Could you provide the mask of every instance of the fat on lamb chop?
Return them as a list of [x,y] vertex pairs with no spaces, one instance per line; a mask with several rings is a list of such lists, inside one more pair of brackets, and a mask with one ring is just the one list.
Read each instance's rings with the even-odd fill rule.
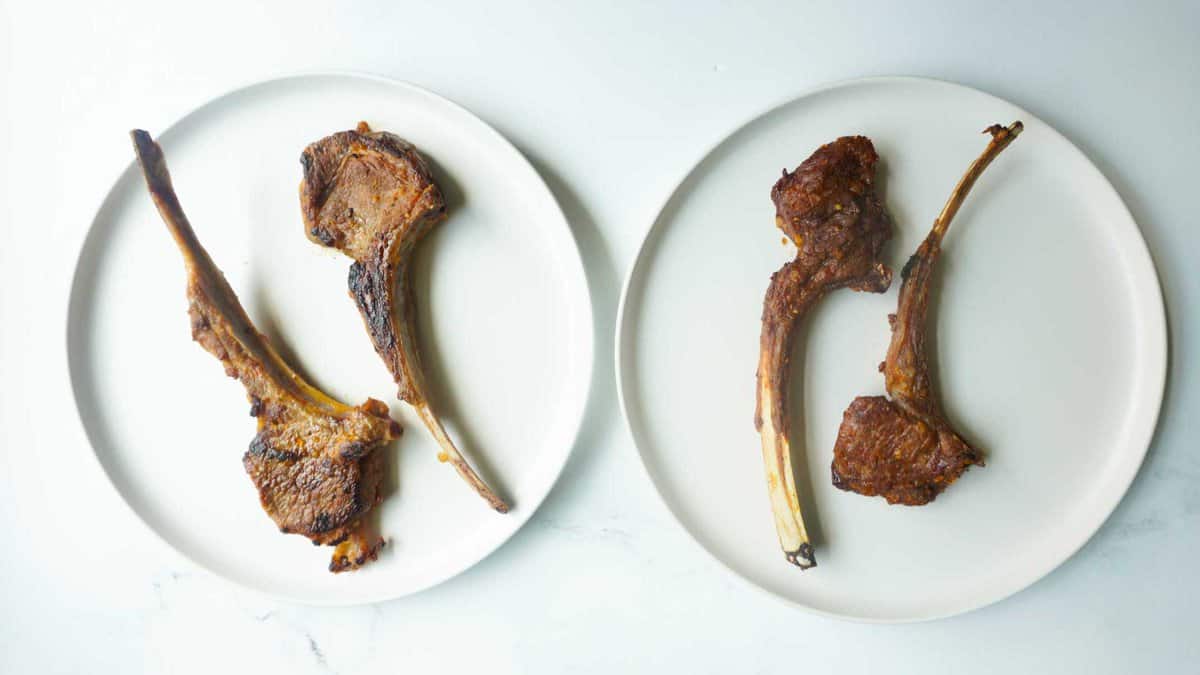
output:
[[349,291],[360,312],[375,349],[384,362],[398,387],[398,397],[413,406],[440,446],[439,460],[449,462],[463,479],[495,510],[504,514],[510,507],[486,484],[454,444],[430,404],[423,379],[415,332],[415,303],[410,277],[411,257],[418,241],[447,214],[444,199],[424,159],[410,143],[388,132],[372,132],[364,121],[354,130],[335,133],[308,146],[302,153],[303,178],[299,189],[306,236],[316,244],[337,249],[354,260],[349,273]]
[[146,131],[136,130],[131,133],[137,157],[155,205],[181,251],[187,268],[187,293],[193,339],[222,362],[226,373],[244,385],[258,429],[242,462],[258,491],[262,506],[282,532],[305,535],[316,545],[335,546],[329,568],[333,573],[354,569],[376,558],[382,540],[371,532],[363,517],[383,499],[380,487],[384,464],[381,448],[401,434],[401,426],[389,417],[387,405],[371,398],[358,407],[344,405],[318,390],[294,372],[253,325],[225,278],[198,240],[176,197],[161,148]]
[[984,170],[1024,129],[1019,121],[1007,127],[993,125],[984,131],[992,136],[987,148],[969,167],[935,221],[931,231],[903,268],[897,314],[891,315],[892,337],[885,361],[881,366],[889,398],[881,396],[857,397],[845,411],[835,445],[831,473],[835,487],[869,496],[883,496],[890,504],[921,505],[929,503],[973,465],[984,466],[983,454],[965,441],[944,418],[929,371],[926,345],[928,297],[930,282],[945,233],[970,190]]
[[893,272],[879,260],[881,249],[892,234],[891,221],[875,190],[874,181],[878,157],[870,140],[862,136],[843,137],[818,149],[792,173],[785,171],[770,193],[776,208],[776,224],[797,247],[797,256],[772,276],[764,301],[757,380],[757,406],[755,423],[760,435],[770,503],[780,544],[789,562],[805,570],[817,564],[803,518],[792,468],[789,438],[788,399],[791,341],[802,318],[817,300],[833,289],[848,287],[856,291],[883,292],[889,287]]

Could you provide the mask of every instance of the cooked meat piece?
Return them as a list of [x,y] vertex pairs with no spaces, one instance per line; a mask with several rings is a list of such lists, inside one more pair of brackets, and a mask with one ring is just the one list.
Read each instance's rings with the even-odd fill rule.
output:
[[764,302],[757,381],[756,426],[760,433],[770,501],[779,539],[788,561],[804,569],[816,564],[802,515],[791,464],[790,427],[787,413],[791,339],[803,315],[825,292],[845,286],[859,291],[882,292],[889,287],[893,272],[879,260],[880,251],[892,232],[891,221],[875,191],[874,180],[877,155],[869,138],[846,136],[820,148],[791,174],[785,171],[772,190],[777,225],[798,248],[796,258],[773,275]]
[[459,473],[497,512],[508,512],[508,506],[488,487],[455,446],[430,406],[425,390],[415,338],[415,306],[409,275],[411,256],[419,239],[445,217],[445,201],[423,158],[411,144],[388,132],[373,132],[364,121],[355,130],[336,133],[308,146],[300,157],[304,172],[300,188],[300,199],[307,235],[314,243],[338,249],[355,260],[349,272],[350,294],[358,307],[375,348],[399,387],[398,397],[414,407],[441,447],[440,461],[449,461]]
[[941,241],[949,225],[977,178],[996,156],[1013,141],[1023,128],[1019,121],[1006,128],[995,124],[984,132],[992,135],[989,145],[960,181],[930,232],[903,269],[897,314],[889,316],[893,333],[886,359],[881,366],[891,400],[881,396],[857,397],[847,409],[835,444],[832,477],[835,487],[869,496],[881,495],[891,504],[921,505],[930,502],[972,465],[984,466],[983,455],[951,428],[940,409],[929,372],[925,342],[929,287],[933,269],[941,251]]
[[242,461],[258,490],[263,507],[282,532],[302,534],[318,545],[337,545],[329,568],[335,572],[352,569],[375,558],[381,539],[369,536],[362,517],[379,503],[383,460],[380,448],[401,434],[401,426],[390,418],[385,404],[372,398],[359,407],[346,406],[314,388],[292,370],[251,322],[229,284],[199,242],[177,200],[161,149],[144,130],[131,132],[135,149],[153,200],[183,254],[188,273],[187,292],[193,339],[222,362],[226,373],[243,384],[259,429]]

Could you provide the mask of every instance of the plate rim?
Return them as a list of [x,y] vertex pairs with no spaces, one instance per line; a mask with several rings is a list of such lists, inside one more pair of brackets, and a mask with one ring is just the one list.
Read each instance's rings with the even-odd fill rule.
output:
[[[1161,415],[1169,363],[1169,333],[1161,281],[1141,228],[1120,193],[1099,167],[1067,136],[1021,106],[985,91],[947,79],[909,75],[878,75],[834,80],[804,88],[770,104],[734,125],[704,148],[686,168],[660,201],[642,235],[635,255],[624,277],[617,309],[613,353],[618,404],[627,438],[636,449],[642,474],[652,486],[660,504],[665,508],[693,546],[739,583],[784,605],[813,615],[855,623],[892,625],[928,622],[963,615],[1003,601],[1027,589],[1049,575],[1077,554],[1098,532],[1123,500],[1140,471],[1155,435]],[[658,229],[664,212],[695,172],[727,141],[759,121],[799,101],[833,90],[859,86],[898,83],[931,84],[964,91],[1002,103],[1017,110],[1022,119],[1039,123],[1092,169],[1133,226],[1132,241],[1138,245],[1124,251],[1131,256],[1131,269],[1139,270],[1150,287],[1143,289],[1135,282],[1136,296],[1147,294],[1145,309],[1149,312],[1147,348],[1139,356],[1150,355],[1144,367],[1152,371],[1145,377],[1155,398],[1142,417],[1131,424],[1130,447],[1140,448],[1135,461],[1130,462],[1128,474],[1119,480],[1120,489],[1107,498],[1108,503],[1094,512],[1098,517],[1086,534],[1068,546],[1066,554],[1045,569],[985,602],[954,609],[898,618],[848,614],[819,609],[770,590],[742,574],[699,540],[663,492],[650,467],[639,431],[633,423],[626,388],[632,386],[626,379],[624,363],[628,356],[624,343],[630,330],[628,313],[630,293],[635,281],[644,274],[648,244]]]
[[91,466],[101,474],[125,511],[152,542],[223,582],[260,596],[312,607],[344,607],[377,604],[415,595],[445,583],[473,568],[503,547],[527,525],[553,491],[576,448],[594,393],[596,320],[591,286],[578,238],[555,193],[529,159],[499,130],[458,102],[416,83],[372,72],[340,69],[313,69],[287,72],[263,78],[246,79],[204,98],[165,125],[155,138],[169,133],[190,117],[223,100],[250,90],[295,80],[327,78],[364,81],[384,85],[426,98],[455,111],[477,125],[482,133],[493,138],[510,158],[512,166],[526,173],[544,192],[573,247],[573,264],[569,261],[562,267],[577,277],[584,302],[576,303],[582,335],[577,346],[583,356],[577,364],[582,398],[567,420],[570,443],[547,470],[552,477],[531,507],[505,517],[519,517],[514,527],[478,556],[467,558],[450,572],[399,592],[366,593],[346,598],[333,594],[316,597],[290,591],[259,588],[237,577],[226,574],[174,545],[142,516],[117,485],[98,453],[80,407],[75,372],[78,358],[72,356],[73,309],[80,277],[80,264],[95,225],[116,187],[135,166],[135,159],[125,163],[108,183],[85,228],[74,235],[73,255],[69,258],[70,272],[62,316],[63,349],[75,423],[86,443]]

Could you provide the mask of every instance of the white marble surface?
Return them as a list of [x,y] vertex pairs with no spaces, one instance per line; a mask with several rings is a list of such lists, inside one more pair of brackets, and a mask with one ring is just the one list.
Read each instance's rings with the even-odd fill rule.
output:
[[[167,3],[129,2],[107,9],[0,0],[0,528],[9,543],[0,555],[0,673],[211,672],[735,672],[1196,672],[1200,654],[1196,560],[1200,555],[1200,458],[1198,454],[1200,290],[1194,268],[1200,249],[1195,205],[1200,6],[1193,2],[1157,3],[991,3],[684,3],[532,3],[510,8],[483,2],[396,3]],[[1171,331],[1171,378],[1156,440],[1130,493],[1097,536],[1058,571],[1011,599],[962,617],[920,626],[866,626],[819,619],[787,607],[737,581],[704,556],[673,521],[647,482],[617,414],[610,356],[618,286],[657,203],[705,147],[756,111],[820,82],[873,74],[917,74],[952,79],[1008,98],[1058,127],[1089,154],[1119,189],[1145,233],[1164,285]],[[592,408],[569,465],[547,503],[512,541],[467,574],[414,597],[367,608],[315,609],[281,603],[237,588],[194,568],[148,535],[102,478],[76,425],[64,366],[64,301],[75,248],[109,184],[129,158],[125,131],[135,124],[158,129],[229,86],[289,72],[333,68],[376,72],[422,84],[467,106],[509,136],[538,166],[563,204],[584,250],[600,328]]]

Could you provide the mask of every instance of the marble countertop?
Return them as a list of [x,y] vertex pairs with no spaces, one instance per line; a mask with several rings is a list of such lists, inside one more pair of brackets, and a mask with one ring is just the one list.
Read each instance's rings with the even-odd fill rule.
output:
[[[1195,562],[1200,556],[1200,386],[1197,357],[1200,286],[1193,268],[1200,252],[1192,158],[1200,155],[1197,131],[1200,5],[1185,2],[1111,3],[898,3],[628,3],[428,3],[190,3],[173,7],[138,0],[100,11],[0,0],[0,382],[0,527],[9,542],[0,558],[0,673],[430,672],[793,672],[1064,673],[1193,672],[1200,659]],[[1171,332],[1171,372],[1158,432],[1140,474],[1116,512],[1081,552],[1043,580],[1008,600],[967,615],[927,624],[871,627],[804,614],[742,583],[705,556],[673,520],[647,481],[617,411],[611,357],[613,324],[621,281],[662,196],[716,139],[764,108],[820,82],[886,73],[951,79],[1007,98],[1057,127],[1088,154],[1119,190],[1144,232],[1163,284]],[[317,68],[359,70],[410,80],[459,102],[498,128],[532,160],[563,205],[583,251],[596,311],[598,356],[590,410],[569,464],[547,502],[511,541],[466,574],[415,596],[373,606],[323,609],[288,604],[235,587],[196,568],[149,535],[102,477],[79,430],[66,381],[64,323],[69,264],[95,209],[128,158],[126,130],[135,124],[157,130],[232,85]]]

